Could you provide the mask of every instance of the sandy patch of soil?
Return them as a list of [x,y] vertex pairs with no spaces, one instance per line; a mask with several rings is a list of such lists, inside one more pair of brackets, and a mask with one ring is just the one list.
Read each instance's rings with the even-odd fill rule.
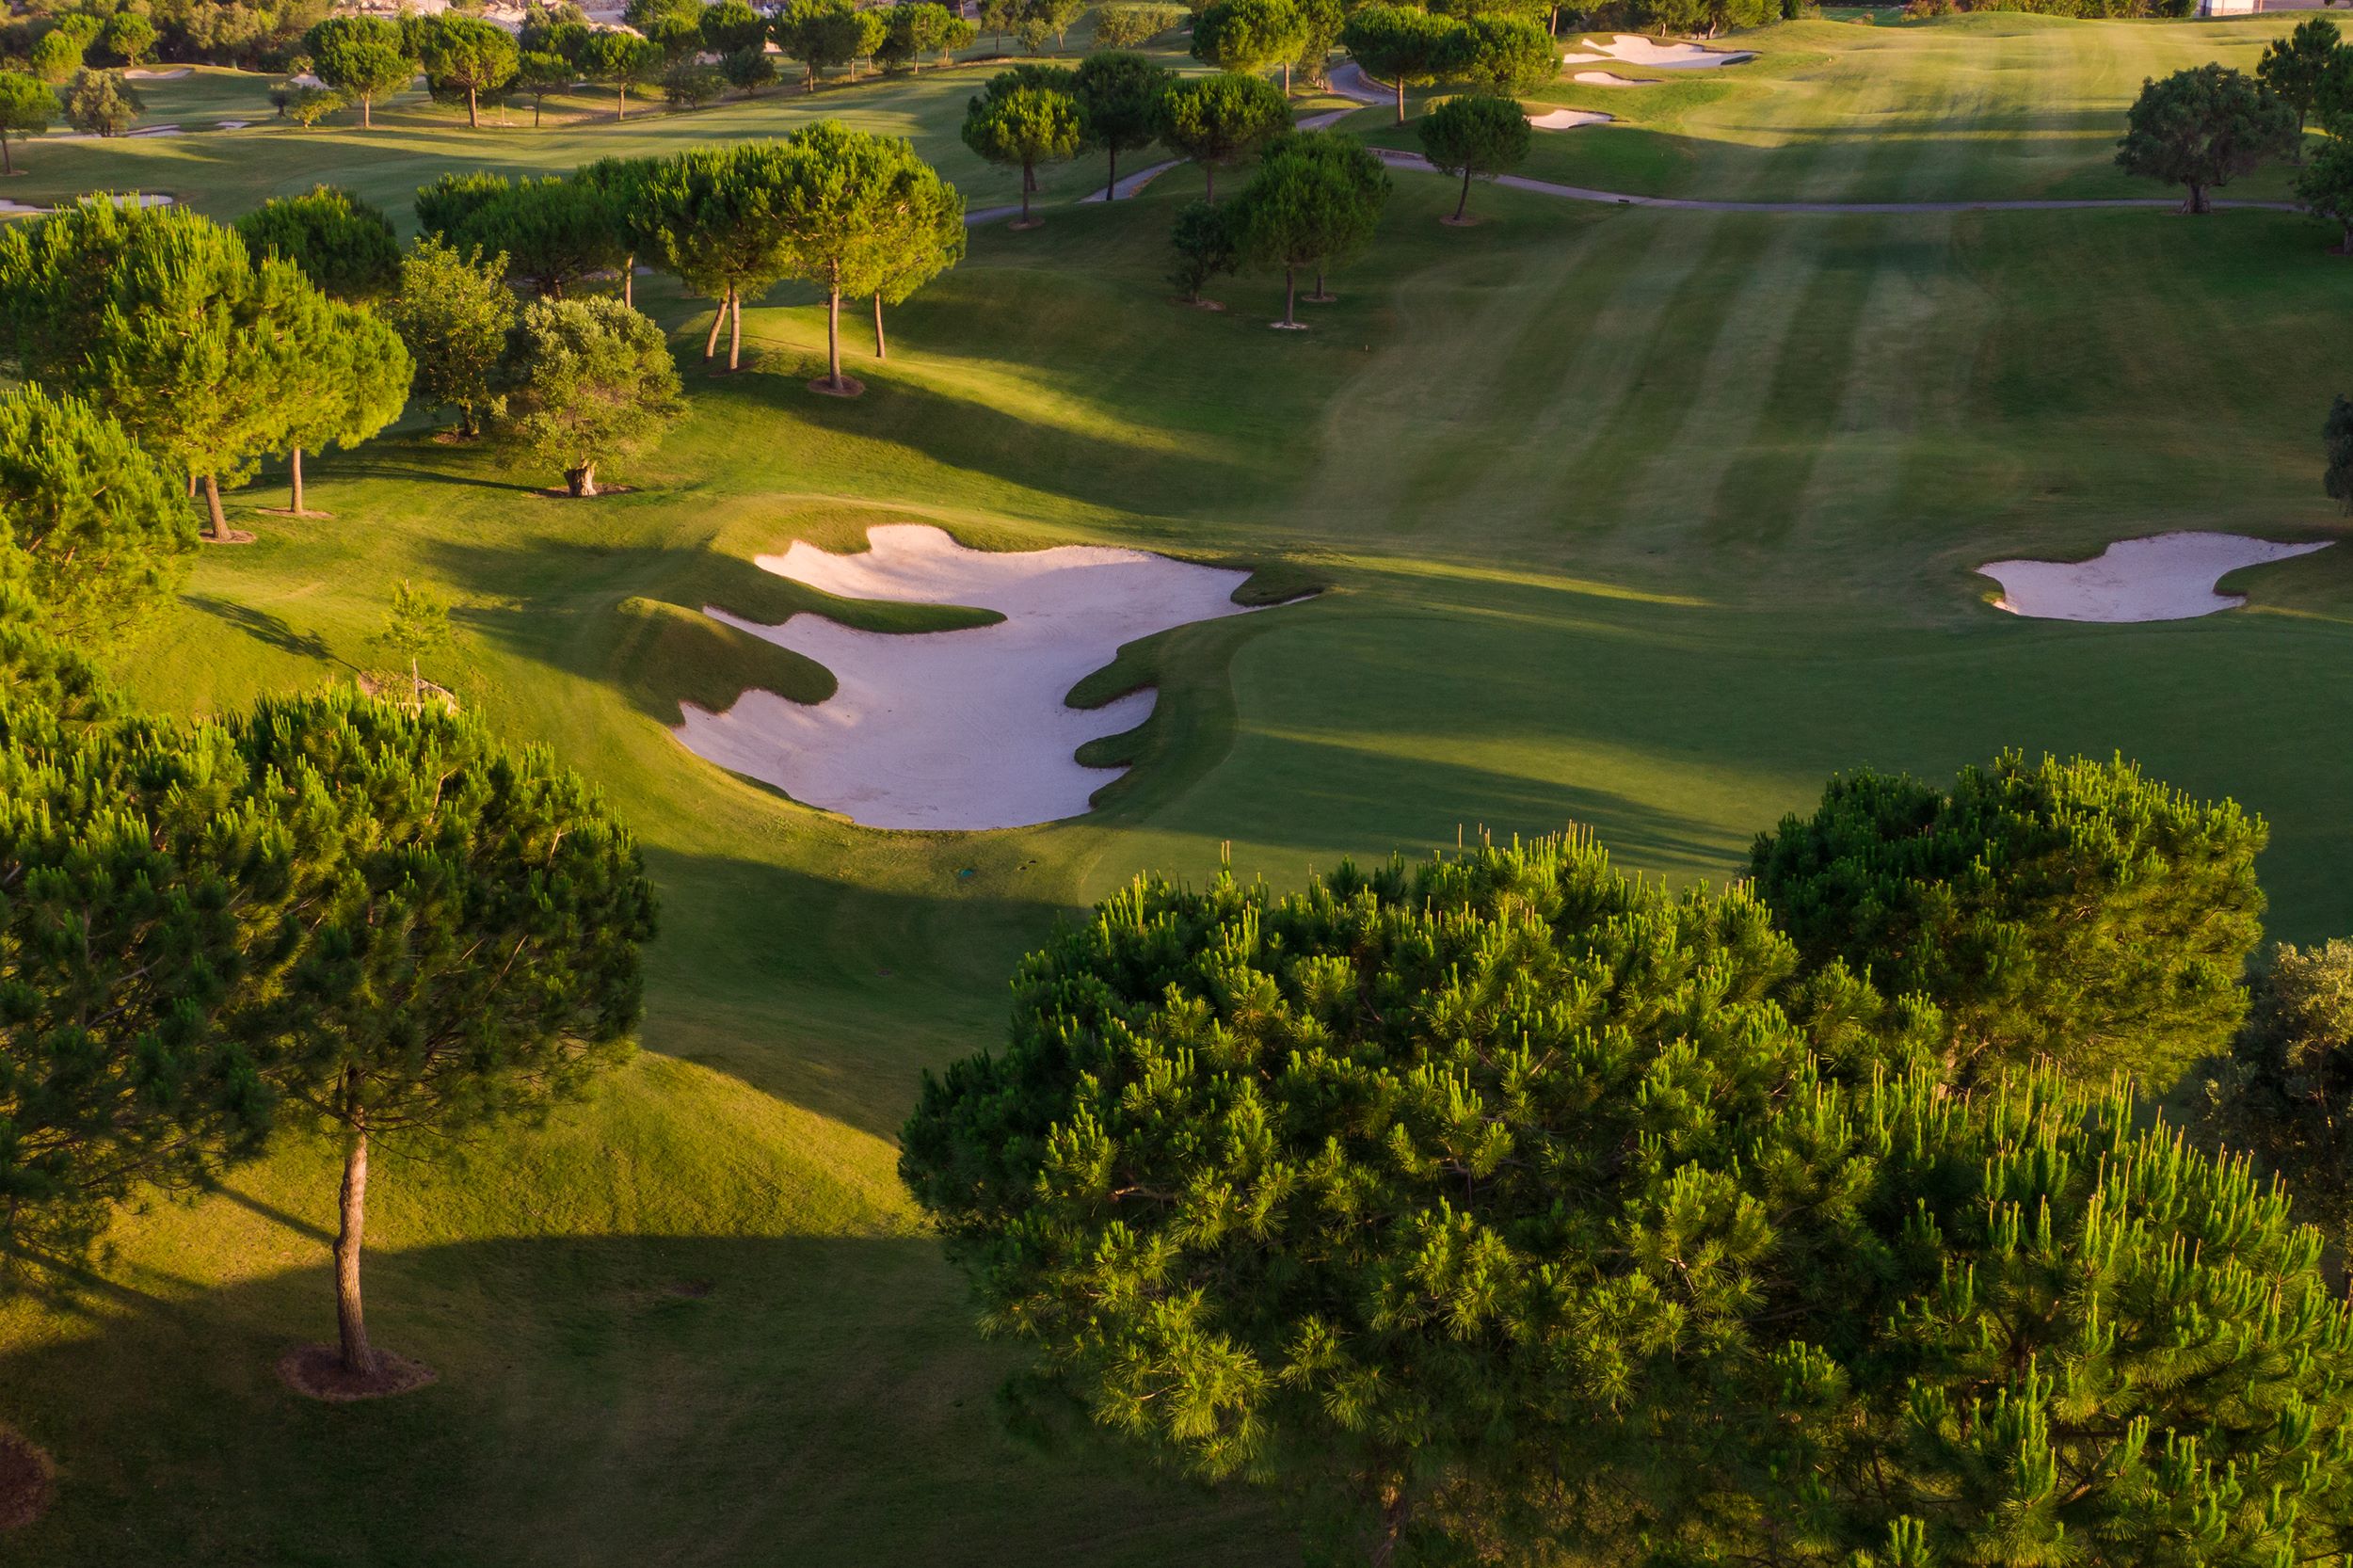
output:
[[1603,112],[1561,108],[1531,118],[1529,123],[1533,128],[1550,130],[1564,130],[1609,122],[1613,117]]
[[1994,607],[2026,617],[2099,622],[2140,622],[2192,618],[2244,605],[2245,596],[2219,594],[2215,585],[2221,577],[2247,567],[2310,553],[2329,547],[2329,542],[2282,543],[2236,535],[2206,532],[2177,532],[2113,543],[2096,558],[2073,563],[2020,559],[1990,562],[1977,569],[2003,586]]
[[1618,34],[1606,45],[1587,37],[1581,40],[1583,50],[1591,53],[1573,53],[1562,56],[1563,64],[1623,62],[1647,68],[1673,70],[1713,69],[1754,59],[1754,52],[1716,50],[1686,42],[1663,43],[1644,36]]
[[376,1367],[373,1374],[354,1374],[344,1369],[338,1347],[312,1343],[294,1348],[277,1362],[277,1373],[289,1388],[307,1397],[329,1402],[347,1402],[409,1392],[436,1382],[438,1375],[429,1368],[405,1357],[379,1350],[375,1352]]
[[54,1492],[54,1466],[43,1449],[8,1428],[0,1427],[0,1531],[17,1530],[33,1523],[48,1510]]
[[842,598],[993,608],[1007,617],[997,625],[903,635],[854,630],[812,614],[767,627],[710,607],[712,617],[815,660],[833,672],[840,688],[826,702],[808,706],[754,690],[722,714],[689,706],[676,734],[696,755],[872,827],[955,830],[1016,827],[1079,815],[1119,770],[1081,767],[1073,755],[1088,742],[1131,729],[1150,715],[1157,695],[1147,688],[1090,711],[1067,707],[1066,694],[1128,643],[1185,624],[1245,612],[1231,597],[1249,575],[1129,550],[1074,546],[1017,553],[968,550],[938,527],[893,523],[870,529],[868,552],[838,556],[796,541],[783,555],[759,557],[760,568]]

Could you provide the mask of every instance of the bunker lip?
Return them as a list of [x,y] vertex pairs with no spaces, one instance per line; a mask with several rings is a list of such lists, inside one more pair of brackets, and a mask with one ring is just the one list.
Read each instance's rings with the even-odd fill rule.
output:
[[1655,79],[1629,78],[1609,71],[1594,70],[1576,72],[1571,79],[1576,83],[1587,85],[1616,88],[1635,88],[1660,84]]
[[2195,618],[2245,605],[2246,596],[2221,594],[2215,585],[2222,577],[2242,568],[2318,552],[2334,541],[2279,542],[2233,534],[2179,531],[2117,541],[2091,559],[2074,562],[2012,559],[1985,563],[1977,571],[2000,583],[2003,592],[1993,607],[2023,617],[2108,623],[2132,623]]
[[1151,715],[1157,694],[1147,686],[1091,710],[1069,707],[1067,695],[1128,644],[1187,624],[1245,613],[1232,597],[1250,574],[1127,549],[1079,545],[1027,552],[971,551],[930,524],[887,524],[870,528],[866,552],[837,555],[798,540],[783,554],[758,557],[761,568],[842,599],[962,605],[999,611],[1006,619],[991,625],[929,632],[868,632],[808,612],[771,627],[706,606],[712,618],[814,660],[835,675],[836,695],[812,706],[755,689],[721,713],[687,704],[675,734],[696,755],[870,827],[929,830],[981,830],[1032,825],[1084,814],[1095,792],[1124,770],[1083,767],[1075,754],[1088,743],[1132,729]]

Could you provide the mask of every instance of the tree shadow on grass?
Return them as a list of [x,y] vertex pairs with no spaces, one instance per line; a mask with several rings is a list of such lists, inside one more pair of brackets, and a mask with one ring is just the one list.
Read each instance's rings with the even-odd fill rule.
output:
[[994,1396],[1018,1357],[981,1340],[960,1283],[923,1237],[563,1236],[374,1250],[368,1263],[370,1327],[380,1345],[432,1366],[440,1382],[399,1398],[336,1406],[305,1400],[278,1383],[272,1364],[291,1345],[333,1338],[330,1274],[323,1250],[292,1233],[266,1241],[271,1253],[316,1261],[164,1303],[114,1301],[92,1331],[0,1355],[8,1418],[56,1458],[61,1482],[50,1515],[8,1542],[10,1563],[38,1568],[104,1562],[211,1565],[302,1563],[452,1568],[489,1563],[631,1568],[652,1562],[718,1568],[1084,1561],[1112,1568],[1296,1562],[1298,1547],[1257,1498],[1153,1480],[1089,1444],[1043,1452],[1007,1434]]
[[296,657],[328,662],[333,657],[327,644],[312,632],[298,631],[280,616],[266,611],[209,595],[189,594],[182,596],[186,604],[221,621],[263,645]]

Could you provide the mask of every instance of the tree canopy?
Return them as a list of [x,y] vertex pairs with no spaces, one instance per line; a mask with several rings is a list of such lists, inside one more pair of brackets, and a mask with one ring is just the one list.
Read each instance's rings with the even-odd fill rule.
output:
[[1395,90],[1397,123],[1405,124],[1405,89],[1410,86],[1427,86],[1445,78],[1458,69],[1467,52],[1469,37],[1462,23],[1415,8],[1376,3],[1361,6],[1347,18],[1338,41],[1367,72],[1391,82]]
[[[344,1365],[356,1374],[374,1369],[360,1308],[360,1255],[371,1142],[417,1134],[440,1135],[536,1110],[580,1089],[622,1048],[642,1009],[638,947],[652,934],[653,904],[636,846],[594,791],[539,751],[508,752],[477,721],[440,710],[385,704],[347,691],[324,696],[265,702],[224,725],[246,780],[296,802],[332,851],[297,863],[303,915],[297,945],[285,960],[284,999],[267,1042],[266,1072],[284,1096],[342,1135],[345,1158],[337,1275]],[[627,308],[606,301],[535,302],[526,317],[581,316]]]
[[1751,862],[1758,891],[1810,963],[1838,959],[1892,993],[1922,993],[1945,1011],[1958,1058],[1984,1068],[2047,1055],[2078,1073],[2137,1072],[2162,1091],[2196,1059],[2226,1049],[2248,1007],[2239,975],[2258,938],[2264,901],[2252,869],[2266,830],[2232,802],[2199,803],[2121,762],[2025,759],[2015,753],[1963,770],[1948,792],[1905,776],[1862,772],[1833,779],[1810,820],[1792,816],[1756,841]]
[[651,40],[615,29],[592,32],[581,46],[578,62],[583,74],[593,80],[612,85],[616,92],[616,120],[625,119],[629,91],[658,79],[667,61],[662,47]]
[[785,250],[787,193],[795,176],[791,154],[783,142],[764,141],[693,150],[647,166],[632,202],[645,251],[693,293],[713,300],[717,307],[703,354],[706,364],[714,357],[720,327],[732,316],[740,322],[740,301],[746,294],[757,298],[792,270]]
[[1000,92],[992,82],[991,90],[970,100],[961,133],[965,144],[984,159],[1021,169],[1021,224],[1032,225],[1030,200],[1037,164],[1075,157],[1085,137],[1079,102],[1071,92],[1049,87],[1013,86]]
[[14,174],[10,139],[36,136],[47,131],[61,110],[57,96],[50,85],[34,75],[23,72],[0,71],[0,174]]
[[454,236],[456,244],[506,257],[510,276],[527,282],[537,295],[562,298],[568,287],[593,274],[609,272],[622,265],[630,251],[630,228],[612,194],[594,183],[551,175],[540,180],[524,179],[489,196],[462,218]]
[[1291,0],[1211,0],[1194,18],[1191,46],[1193,56],[1225,71],[1255,74],[1281,65],[1286,71],[1296,60],[1305,41],[1306,24]]
[[513,80],[518,68],[519,51],[514,35],[489,22],[451,10],[420,19],[416,36],[417,51],[432,94],[438,99],[465,102],[471,128],[479,128],[479,99],[498,92]]
[[1451,97],[1424,115],[1416,127],[1424,151],[1433,168],[1463,178],[1454,221],[1465,221],[1469,188],[1473,178],[1491,178],[1519,165],[1530,150],[1531,131],[1526,115],[1515,99],[1491,94],[1473,94]]
[[24,375],[56,393],[81,396],[118,420],[142,446],[179,472],[202,476],[215,539],[227,537],[218,482],[244,478],[261,456],[286,449],[288,430],[312,388],[302,372],[325,302],[293,263],[272,255],[256,262],[237,233],[184,208],[135,206],[93,197],[46,218],[0,231],[0,333]]
[[1175,73],[1136,53],[1108,49],[1087,56],[1073,73],[1071,87],[1080,109],[1087,140],[1107,153],[1109,159],[1105,200],[1116,196],[1118,153],[1145,147],[1155,139],[1159,99],[1176,80]]
[[1142,45],[1183,24],[1190,13],[1184,6],[1144,3],[1123,3],[1099,6],[1096,13],[1096,42],[1106,50],[1128,50]]
[[1271,83],[1259,78],[1222,72],[1179,82],[1160,95],[1156,128],[1158,139],[1202,167],[1210,200],[1214,200],[1214,170],[1246,158],[1291,126],[1288,100]]
[[2274,39],[2266,44],[2255,69],[2258,79],[2294,111],[2299,136],[2329,74],[2345,69],[2339,27],[2328,17],[2310,17],[2300,22],[2286,37]]
[[35,387],[0,396],[0,583],[30,595],[43,625],[70,638],[100,640],[170,601],[184,573],[186,554],[196,538],[193,516],[171,478],[117,422],[76,397],[54,398]]
[[597,468],[641,453],[685,411],[666,339],[657,324],[615,298],[601,296],[572,300],[538,299],[525,306],[510,336],[500,374],[505,392],[506,438],[534,457],[560,470],[573,497],[597,496]]
[[2296,197],[2313,215],[2334,225],[2340,236],[2339,252],[2353,256],[2353,142],[2333,136],[2323,143],[2304,168],[2298,171],[2295,188]]
[[1296,271],[1303,267],[1325,268],[1341,261],[1369,244],[1390,189],[1385,170],[1366,179],[1341,156],[1324,156],[1318,148],[1339,140],[1327,132],[1289,134],[1280,151],[1271,151],[1238,204],[1237,230],[1242,252],[1257,264],[1284,272],[1286,291],[1284,327],[1296,327]]
[[417,72],[417,63],[409,53],[407,37],[399,24],[387,18],[364,16],[336,16],[316,24],[304,38],[304,47],[319,78],[341,94],[360,103],[363,128],[372,125],[372,104],[408,87]]
[[2324,490],[2329,497],[2337,501],[2348,515],[2353,515],[2353,401],[2340,394],[2333,398],[2323,430],[2327,464],[2324,472]]
[[119,72],[84,69],[75,73],[65,93],[63,114],[76,131],[104,137],[117,137],[130,131],[144,109],[144,102]]
[[403,262],[401,290],[388,304],[385,312],[408,352],[414,367],[413,392],[424,406],[456,409],[461,437],[478,434],[483,419],[499,411],[494,376],[518,306],[504,282],[505,258],[496,255],[486,258],[477,250],[462,252],[430,233],[421,239]]
[[2296,149],[2297,133],[2296,112],[2260,82],[2231,68],[2211,64],[2175,72],[2163,80],[2148,80],[2128,113],[2128,132],[2120,143],[2115,162],[2130,173],[2188,187],[2183,211],[2199,215],[2210,211],[2210,192]]
[[302,195],[272,199],[236,219],[235,226],[257,262],[272,253],[296,264],[317,290],[333,298],[354,302],[382,298],[399,285],[400,253],[392,225],[382,210],[344,189],[322,184]]
[[1838,964],[1812,968],[1748,893],[1670,895],[1619,876],[1585,839],[1484,849],[1412,870],[1343,868],[1292,896],[1223,877],[1199,893],[1144,879],[1020,966],[1007,1046],[928,1079],[903,1137],[903,1174],[946,1230],[993,1329],[1031,1343],[1048,1379],[1112,1440],[1195,1476],[1269,1483],[1310,1505],[1346,1501],[1362,1561],[1417,1550],[1434,1560],[2039,1564],[2159,1560],[2196,1516],[2206,1561],[2344,1550],[2353,1476],[2336,1457],[2353,1435],[2353,1313],[2322,1274],[2319,1240],[2237,1162],[2210,1160],[2141,1117],[2124,1091],[2081,1091],[2047,1070],[1956,1096],[1935,1072],[1933,1010],[1890,1003]]

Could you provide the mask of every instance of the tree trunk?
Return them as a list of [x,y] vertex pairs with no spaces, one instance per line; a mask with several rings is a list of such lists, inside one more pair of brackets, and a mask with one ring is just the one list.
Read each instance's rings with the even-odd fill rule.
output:
[[616,91],[616,121],[626,120],[626,97],[629,84],[623,82],[618,85]]
[[1032,187],[1032,165],[1026,160],[1023,167],[1023,181],[1021,194],[1021,206],[1020,222],[1026,227],[1030,221],[1030,198]]
[[305,516],[304,480],[302,462],[303,456],[302,449],[298,447],[292,448],[290,469],[291,493],[291,509],[295,516]]
[[1286,265],[1286,312],[1284,323],[1286,327],[1295,326],[1295,305],[1296,301],[1295,280],[1295,268]]
[[875,347],[875,358],[879,360],[887,358],[887,348],[884,329],[883,304],[879,292],[872,296],[873,326]]
[[207,506],[209,524],[209,537],[215,542],[225,542],[228,537],[228,530],[218,490],[216,476],[210,474],[202,476],[201,482]]
[[1406,123],[1405,104],[1405,86],[1401,72],[1398,74],[1395,86],[1397,123],[1401,126]]
[[376,1364],[364,1327],[360,1268],[369,1146],[363,1115],[346,1128],[344,1170],[340,1195],[340,1227],[334,1248],[337,1307],[343,1366],[346,1371],[358,1376],[372,1375]]
[[740,293],[731,287],[726,308],[729,320],[729,344],[728,370],[734,373],[740,366],[741,328],[741,307]]
[[569,495],[575,498],[595,498],[599,493],[595,481],[595,463],[591,462],[582,466],[566,471],[566,479]]
[[2194,215],[2202,215],[2210,212],[2209,201],[2205,186],[2197,183],[2190,183],[2189,187],[2189,198],[2187,205],[2187,213]]
[[535,114],[534,124],[535,130],[540,128],[543,110],[543,98],[535,94]]
[[727,299],[733,294],[731,289],[718,301],[702,358],[707,365],[715,356],[717,340],[727,314]]
[[1291,72],[1292,68],[1290,62],[1286,62],[1282,68],[1282,90],[1287,99],[1291,93]]
[[633,308],[633,287],[634,255],[632,250],[625,258],[622,273],[624,305]]
[[372,95],[362,95],[362,117],[363,130],[372,128]]
[[0,133],[0,174],[12,175],[13,171],[11,155],[8,138],[4,133]]
[[1464,219],[1466,208],[1467,196],[1471,181],[1471,169],[1465,165],[1457,210],[1454,216],[1455,220],[1459,223]]
[[1205,181],[1205,199],[1213,204],[1215,200],[1214,183],[1214,164],[1204,159],[1199,166],[1204,169]]
[[838,263],[833,264],[828,285],[828,378],[830,387],[836,392],[846,391],[840,368],[840,291]]
[[475,88],[470,85],[468,88],[468,102],[470,129],[479,130],[477,96]]

